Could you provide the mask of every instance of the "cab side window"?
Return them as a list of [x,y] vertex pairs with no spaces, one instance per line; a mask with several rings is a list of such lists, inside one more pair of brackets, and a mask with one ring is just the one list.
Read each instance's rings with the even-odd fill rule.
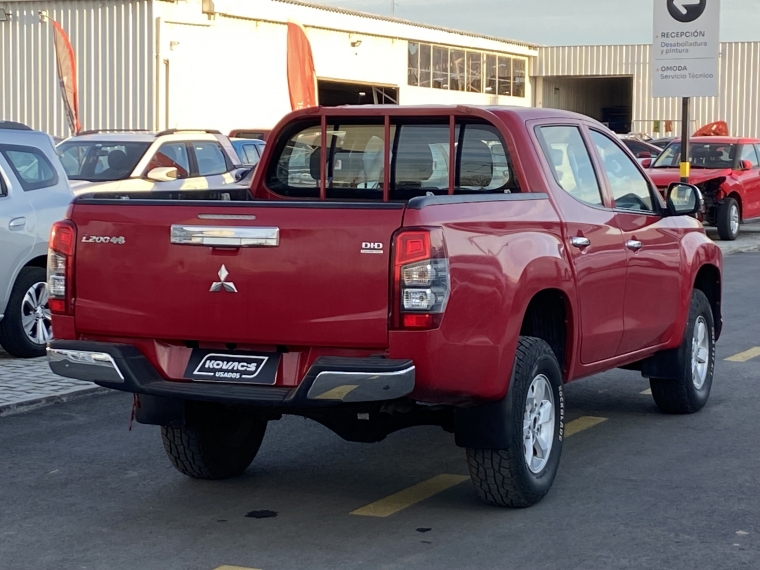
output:
[[599,183],[587,148],[577,126],[545,126],[538,129],[539,139],[546,158],[553,171],[556,181],[560,187],[577,200],[593,206],[603,206],[603,200]]
[[198,167],[198,174],[201,176],[208,176],[222,174],[227,172],[228,168],[224,153],[220,145],[214,142],[197,142],[193,145]]
[[4,197],[7,196],[8,191],[2,171],[0,169],[0,197]]
[[10,165],[21,185],[24,191],[29,191],[57,185],[58,181],[58,176],[53,166],[44,154],[36,148],[23,146],[9,145],[1,145],[0,150]]
[[752,164],[752,168],[756,168],[760,167],[760,161],[758,160],[758,156],[752,144],[742,145],[742,149],[740,157],[740,161],[748,161]]
[[624,151],[613,141],[605,135],[597,131],[591,130],[591,136],[599,155],[609,182],[615,203],[615,207],[620,209],[649,212],[654,212],[653,201],[649,184],[644,176]]
[[187,178],[190,170],[186,143],[182,142],[164,143],[156,152],[146,169],[146,174],[155,168],[164,167],[172,167],[177,168],[177,178]]

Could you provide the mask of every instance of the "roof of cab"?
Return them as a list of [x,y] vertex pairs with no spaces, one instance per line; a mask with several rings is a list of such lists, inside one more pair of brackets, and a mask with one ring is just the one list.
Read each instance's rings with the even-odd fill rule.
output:
[[386,105],[347,105],[334,107],[317,107],[296,111],[292,116],[300,118],[312,115],[319,116],[399,116],[403,117],[408,116],[465,115],[475,112],[491,114],[509,114],[527,120],[549,118],[562,118],[576,120],[596,121],[593,118],[574,112],[557,109],[514,106],[484,106],[462,105],[422,105],[408,106]]

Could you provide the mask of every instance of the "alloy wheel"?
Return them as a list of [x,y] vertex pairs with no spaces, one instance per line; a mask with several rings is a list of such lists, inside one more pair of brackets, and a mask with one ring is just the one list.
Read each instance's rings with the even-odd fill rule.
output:
[[21,315],[22,325],[25,333],[30,341],[38,345],[44,345],[52,339],[52,328],[51,313],[49,307],[49,298],[46,283],[42,282],[38,282],[31,286],[26,293],[22,301]]
[[692,342],[692,382],[697,390],[701,389],[706,381],[709,363],[709,339],[707,323],[703,316],[699,316],[695,323]]
[[523,423],[523,448],[526,465],[531,472],[536,474],[542,471],[547,464],[553,445],[555,426],[555,409],[553,392],[548,378],[542,374],[538,374],[533,380],[528,390]]

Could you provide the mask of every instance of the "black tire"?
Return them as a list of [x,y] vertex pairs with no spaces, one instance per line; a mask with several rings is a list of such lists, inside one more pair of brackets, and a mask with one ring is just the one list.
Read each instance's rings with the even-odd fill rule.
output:
[[[663,413],[672,414],[688,414],[697,412],[704,407],[709,397],[712,383],[715,363],[715,333],[713,313],[708,300],[704,293],[699,290],[693,290],[685,335],[680,349],[673,354],[673,358],[679,358],[680,376],[676,379],[661,379],[651,378],[650,383],[652,394],[656,404]],[[695,371],[693,365],[694,344],[693,340],[697,323],[702,318],[706,326],[706,339],[708,343],[705,377],[702,381],[698,376],[695,384]],[[702,384],[698,386],[701,380]]]
[[[723,200],[717,210],[716,221],[716,225],[720,239],[727,241],[732,241],[736,239],[739,233],[739,227],[741,220],[741,211],[737,201],[733,198],[728,197]],[[731,227],[731,221],[732,215],[737,215],[739,222],[733,231]]]
[[4,317],[0,323],[0,344],[12,356],[23,358],[31,358],[44,356],[46,352],[46,343],[39,344],[32,341],[25,332],[22,322],[22,304],[27,293],[34,285],[46,282],[46,270],[39,267],[24,267],[20,271],[12,290],[5,313]]
[[267,422],[249,414],[222,406],[207,404],[195,404],[188,407],[186,426],[181,428],[165,426],[161,427],[164,448],[173,466],[184,475],[200,479],[224,479],[241,475],[249,466],[257,454],[265,433]]
[[[513,372],[507,399],[509,446],[505,449],[467,449],[466,454],[471,479],[478,495],[483,500],[494,505],[519,508],[529,507],[537,503],[549,492],[557,472],[561,456],[564,425],[564,400],[561,371],[555,355],[546,342],[535,337],[520,337],[518,344]],[[523,437],[523,422],[526,411],[528,393],[532,382],[542,374],[549,382],[554,404],[554,426],[551,445],[546,463],[537,473],[528,468]]]

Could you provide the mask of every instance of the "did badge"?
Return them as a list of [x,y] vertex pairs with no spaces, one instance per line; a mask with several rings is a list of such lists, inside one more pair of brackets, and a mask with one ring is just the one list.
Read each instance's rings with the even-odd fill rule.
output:
[[198,381],[239,383],[252,384],[267,384],[271,385],[275,383],[280,357],[279,353],[216,352],[209,350],[195,349],[192,354],[185,372],[185,377]]

